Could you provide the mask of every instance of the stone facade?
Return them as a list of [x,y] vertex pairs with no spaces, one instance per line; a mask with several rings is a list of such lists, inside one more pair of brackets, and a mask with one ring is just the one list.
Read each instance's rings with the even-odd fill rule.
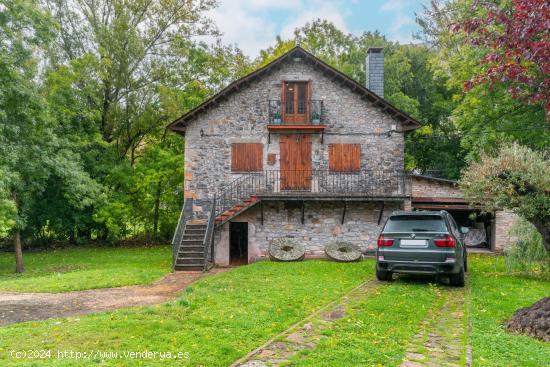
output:
[[510,234],[510,229],[519,219],[517,215],[509,211],[496,211],[495,214],[495,226],[494,230],[495,248],[494,246],[495,251],[500,252],[504,251],[517,241],[517,238]]
[[458,187],[458,183],[453,183],[424,178],[416,176],[412,176],[412,197],[435,198],[464,198],[464,194]]
[[[279,237],[290,237],[301,241],[306,247],[306,257],[325,257],[324,248],[329,242],[337,240],[350,242],[359,246],[363,252],[375,249],[378,236],[387,217],[395,210],[400,210],[400,203],[385,203],[381,218],[382,204],[373,202],[351,202],[347,203],[345,216],[342,224],[343,203],[331,202],[305,202],[304,225],[301,221],[301,208],[287,202],[265,202],[264,207],[264,222],[261,224],[261,215],[259,205],[232,220],[234,222],[248,222],[248,262],[266,259],[269,245],[272,240]],[[219,265],[224,266],[229,264],[229,223],[225,223],[221,230],[216,233],[215,243],[217,244],[215,256],[215,262]]]
[[[312,134],[312,170],[320,170],[328,168],[328,149],[330,143],[361,143],[361,169],[402,171],[404,166],[404,134],[400,132],[388,133],[394,127],[400,128],[399,124],[386,113],[361,97],[350,89],[339,84],[309,63],[287,60],[278,68],[271,71],[200,115],[186,127],[185,160],[185,196],[197,199],[196,211],[201,211],[201,199],[212,198],[220,187],[236,179],[239,175],[231,172],[231,143],[263,143],[264,169],[279,170],[279,134],[272,133],[268,144],[268,100],[281,100],[282,80],[293,81],[312,81],[312,100],[323,100],[324,123],[327,127],[321,144],[321,134]],[[268,154],[275,154],[275,165],[267,165]]]

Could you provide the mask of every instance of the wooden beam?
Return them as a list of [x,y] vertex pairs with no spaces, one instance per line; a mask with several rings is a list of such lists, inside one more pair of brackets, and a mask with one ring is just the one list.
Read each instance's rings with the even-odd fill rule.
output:
[[381,205],[380,211],[378,219],[378,225],[380,225],[383,215],[383,214],[385,207],[385,202],[382,202]]
[[344,224],[346,211],[347,207],[347,203],[346,201],[342,202],[344,203],[343,212],[342,210],[341,224]]

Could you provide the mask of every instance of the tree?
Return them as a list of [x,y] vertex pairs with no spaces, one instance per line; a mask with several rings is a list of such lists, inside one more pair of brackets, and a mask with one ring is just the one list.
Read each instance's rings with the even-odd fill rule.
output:
[[513,144],[502,148],[496,157],[484,154],[479,162],[472,163],[461,180],[461,185],[466,197],[471,204],[478,205],[488,212],[505,208],[512,210],[517,214],[533,224],[542,236],[545,248],[550,252],[550,159],[542,154],[517,144]]
[[505,84],[508,92],[514,98],[530,104],[539,104],[546,108],[546,118],[550,121],[550,77],[550,3],[546,0],[513,0],[511,5],[509,1],[494,0],[474,1],[472,10],[478,14],[451,25],[451,31],[456,32],[462,31],[467,34],[469,43],[477,47],[482,47],[489,50],[481,60],[486,67],[476,76],[465,82],[464,88],[467,92],[475,85],[480,83]]
[[53,35],[53,24],[47,14],[41,11],[36,2],[16,0],[4,3],[0,11],[0,171],[5,173],[0,184],[0,207],[2,222],[12,226],[13,237],[16,260],[16,272],[24,272],[21,232],[27,227],[33,208],[38,205],[37,200],[51,179],[59,180],[62,193],[66,200],[76,207],[84,207],[91,204],[96,193],[96,187],[82,168],[79,157],[66,147],[71,143],[56,134],[55,123],[50,117],[36,82],[37,70],[37,61],[34,56],[36,49],[49,41]]

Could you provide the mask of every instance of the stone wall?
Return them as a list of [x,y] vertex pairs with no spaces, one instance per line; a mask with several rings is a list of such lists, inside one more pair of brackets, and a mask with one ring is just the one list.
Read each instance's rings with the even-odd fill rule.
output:
[[441,181],[434,180],[413,176],[412,179],[412,197],[432,198],[464,198],[464,194],[458,187],[458,185]]
[[[367,202],[348,202],[343,225],[342,221],[343,203],[327,202],[305,202],[304,219],[304,224],[301,223],[301,203],[277,202],[264,202],[264,222],[262,226],[260,207],[255,207],[232,220],[234,222],[248,222],[248,261],[252,262],[267,258],[267,250],[272,240],[279,237],[294,237],[306,245],[306,257],[324,257],[324,246],[333,240],[348,241],[357,245],[365,252],[369,248],[376,249],[376,241],[385,221],[392,211],[400,209],[398,203],[386,203],[379,226],[378,219],[380,215],[381,203]],[[215,233],[216,251],[216,264],[223,266],[229,264],[229,222]]]
[[[328,145],[332,143],[361,143],[361,163],[362,169],[403,171],[404,133],[393,133],[389,137],[387,133],[395,124],[400,130],[400,125],[387,114],[349,89],[337,83],[310,64],[289,60],[277,69],[271,71],[205,112],[189,123],[186,132],[185,157],[185,196],[196,198],[196,210],[201,211],[201,199],[212,198],[220,187],[236,179],[240,175],[231,173],[231,143],[264,143],[264,169],[279,170],[279,143],[278,134],[271,133],[271,142],[268,144],[268,101],[281,99],[282,80],[312,80],[312,99],[324,101],[324,122],[327,126],[322,144],[320,134],[312,134],[312,169],[328,169]],[[267,156],[270,152],[276,156],[275,165],[267,165]],[[202,129],[204,136],[199,135]]]
[[519,218],[517,215],[509,211],[495,211],[495,217],[494,250],[498,252],[502,252],[516,242],[517,238],[509,234],[511,228]]

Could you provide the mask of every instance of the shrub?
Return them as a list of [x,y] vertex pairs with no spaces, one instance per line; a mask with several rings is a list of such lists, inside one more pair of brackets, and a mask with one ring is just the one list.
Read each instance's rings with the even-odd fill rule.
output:
[[540,275],[546,278],[550,278],[550,255],[543,245],[543,240],[541,235],[532,224],[524,220],[519,220],[510,230],[511,235],[518,238],[515,244],[505,251],[507,268],[508,272],[520,272],[532,275]]

